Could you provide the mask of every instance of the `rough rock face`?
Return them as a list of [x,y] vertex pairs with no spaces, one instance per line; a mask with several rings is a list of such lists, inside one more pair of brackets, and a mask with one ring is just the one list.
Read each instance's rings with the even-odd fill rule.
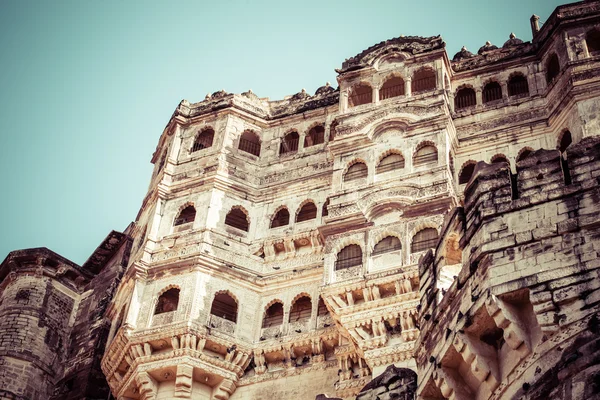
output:
[[404,368],[398,368],[391,364],[382,374],[375,378],[361,390],[355,400],[388,400],[392,399],[403,400],[414,400],[417,388],[417,374],[412,370]]

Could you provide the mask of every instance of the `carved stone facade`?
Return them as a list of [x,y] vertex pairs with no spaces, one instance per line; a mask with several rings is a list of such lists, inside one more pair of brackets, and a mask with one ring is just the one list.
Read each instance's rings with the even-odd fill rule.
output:
[[[100,366],[115,400],[332,398],[347,399],[486,399],[539,398],[590,399],[599,393],[597,352],[600,330],[598,311],[600,138],[600,1],[586,1],[558,7],[541,29],[532,17],[533,41],[525,43],[512,35],[500,48],[488,42],[475,55],[464,48],[450,60],[441,37],[400,37],[379,43],[345,61],[338,71],[338,89],[327,84],[311,95],[304,90],[279,101],[270,101],[249,91],[238,95],[219,90],[198,103],[181,102],[161,135],[152,161],[156,166],[136,221],[119,240],[132,243],[122,255],[124,271],[104,280],[106,296],[97,323],[106,329],[95,345],[103,355]],[[82,268],[66,261],[62,275],[33,249],[12,253],[2,265],[0,311],[11,317],[33,313],[74,347],[88,323],[79,304],[100,290],[86,266],[100,276],[114,266],[100,251]],[[11,364],[0,398],[46,399],[53,395],[86,397],[72,388],[73,358],[55,347],[32,347],[35,358],[22,348],[8,350],[0,342],[0,362]],[[69,286],[64,303],[70,318],[46,319],[50,307],[45,299],[30,309],[10,309],[22,296],[20,290],[39,291],[40,298],[60,284]],[[24,367],[34,368],[38,383],[23,383]],[[10,319],[0,319],[0,328],[12,328]],[[60,282],[66,270],[72,271],[67,284]],[[49,360],[62,366],[54,370]]]

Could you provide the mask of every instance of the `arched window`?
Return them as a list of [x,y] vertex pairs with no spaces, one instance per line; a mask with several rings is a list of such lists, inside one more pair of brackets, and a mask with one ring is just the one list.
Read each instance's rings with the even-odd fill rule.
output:
[[265,328],[282,325],[283,323],[283,315],[284,317],[283,304],[280,302],[275,302],[266,310],[264,316],[263,321],[262,328]]
[[509,162],[507,158],[503,155],[494,155],[496,156],[492,157],[491,162],[493,164],[501,164],[505,163],[505,164],[509,165]]
[[218,293],[214,298],[211,308],[210,314],[233,322],[235,323],[237,320],[237,314],[238,306],[236,300],[226,293]]
[[379,99],[383,100],[404,95],[405,93],[405,84],[404,80],[400,77],[393,77],[385,81],[385,82],[380,89],[379,94]]
[[431,164],[437,164],[438,157],[437,156],[437,149],[432,145],[424,145],[418,149],[413,158],[413,166],[416,167]]
[[596,55],[600,53],[600,31],[593,29],[586,34],[586,44],[588,49],[588,53],[591,55]]
[[293,153],[297,152],[298,148],[299,140],[299,134],[294,131],[287,134],[282,140],[280,144],[279,154]]
[[260,149],[261,145],[260,140],[257,134],[251,131],[244,131],[240,137],[238,149],[242,151],[246,152],[255,156],[260,156]]
[[304,147],[309,147],[315,145],[324,143],[324,134],[325,130],[323,125],[318,125],[309,130],[308,134],[305,136]]
[[376,171],[378,174],[393,171],[404,168],[405,164],[404,157],[400,154],[395,153],[391,153],[383,158],[377,166]]
[[414,73],[411,84],[411,93],[417,93],[431,91],[436,89],[436,74],[434,70],[427,68],[423,68]]
[[366,83],[361,83],[351,88],[349,99],[349,107],[352,107],[370,103],[372,102],[372,89],[370,85]]
[[459,175],[459,184],[464,184],[468,183],[471,179],[473,175],[476,164],[473,162],[468,162],[463,166]]
[[323,205],[322,211],[322,215],[323,217],[328,216],[328,208],[330,201],[328,198]]
[[211,128],[207,128],[200,132],[197,136],[192,147],[191,152],[195,152],[203,149],[211,147],[213,142],[214,136],[214,130]]
[[276,213],[271,222],[271,228],[277,228],[275,227],[285,226],[289,224],[289,220],[290,216],[289,212],[286,208],[282,208]]
[[335,270],[340,270],[356,266],[362,265],[362,250],[360,246],[355,244],[353,244],[345,247],[337,254],[337,258],[335,264]]
[[289,317],[289,323],[300,322],[306,322],[310,320],[312,312],[312,302],[309,296],[302,296],[295,301],[292,306]]
[[315,219],[317,215],[317,209],[316,205],[312,202],[307,202],[309,203],[304,204],[298,213],[296,218],[296,222],[301,222],[313,219]]
[[177,288],[171,288],[160,295],[156,305],[154,315],[158,314],[175,311],[177,310],[178,306],[180,290]]
[[368,174],[368,169],[365,163],[361,162],[356,162],[349,167],[344,176],[344,182],[347,182],[360,179],[367,178]]
[[546,65],[546,80],[548,84],[549,84],[554,81],[559,74],[560,72],[560,66],[558,57],[556,54],[552,54],[549,59]]
[[487,103],[503,99],[502,98],[502,90],[500,84],[497,82],[490,82],[484,86],[483,93],[483,103]]
[[438,237],[438,233],[436,229],[432,228],[425,228],[415,234],[412,240],[411,249],[411,253],[417,253],[429,249],[433,249],[437,245]]
[[225,224],[247,232],[249,228],[249,222],[245,213],[239,208],[233,208],[226,216],[225,220]]
[[528,81],[526,77],[520,74],[512,76],[509,80],[508,85],[508,92],[509,96],[529,95]]
[[177,217],[174,222],[174,226],[184,225],[185,224],[190,223],[194,221],[196,215],[196,211],[194,207],[195,206],[189,205],[182,210],[181,211]]
[[516,162],[519,162],[523,160],[527,157],[532,153],[532,149],[528,148],[523,148],[519,153],[516,159]]
[[466,87],[461,89],[456,93],[455,100],[455,109],[458,110],[470,107],[476,106],[476,94],[474,89]]
[[377,255],[398,250],[401,250],[401,244],[400,239],[394,236],[387,236],[376,244],[373,249],[372,255]]
[[572,143],[572,137],[571,133],[568,130],[563,133],[561,138],[559,142],[558,148],[561,153],[564,153],[569,145]]

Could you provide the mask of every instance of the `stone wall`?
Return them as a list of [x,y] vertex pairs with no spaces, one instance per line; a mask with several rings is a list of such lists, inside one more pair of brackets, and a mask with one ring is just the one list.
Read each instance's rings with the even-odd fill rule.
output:
[[[472,179],[466,187],[464,212],[453,213],[435,253],[429,253],[420,263],[421,294],[420,315],[421,336],[416,356],[420,379],[419,398],[439,399],[538,398],[587,399],[597,395],[598,333],[600,246],[600,139],[594,136],[572,146],[562,155],[556,150],[539,150],[517,163],[517,174],[512,178],[507,166],[479,164]],[[451,233],[459,236],[462,253],[462,269],[446,293],[435,283],[446,266],[442,250]]]

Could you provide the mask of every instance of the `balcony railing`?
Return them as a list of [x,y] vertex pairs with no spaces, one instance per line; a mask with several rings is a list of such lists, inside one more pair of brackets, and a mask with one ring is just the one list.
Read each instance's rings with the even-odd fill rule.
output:
[[220,331],[234,336],[236,327],[236,323],[235,322],[210,314],[209,325],[212,329]]
[[176,311],[171,311],[153,315],[151,324],[153,327],[156,326],[164,325],[169,324],[176,320],[175,315],[176,315]]
[[404,85],[397,85],[395,86],[388,87],[386,88],[382,88],[379,93],[380,95],[380,100],[384,100],[395,97],[401,96],[405,94],[404,89]]
[[372,93],[368,92],[370,93],[356,94],[351,96],[350,99],[350,106],[357,106],[370,103],[372,102]]
[[361,273],[363,269],[362,265],[358,265],[360,266],[355,266],[335,271],[336,281],[341,281],[349,279],[360,276]]
[[278,325],[276,326],[262,328],[261,333],[261,338],[268,339],[276,338],[281,336],[281,331],[282,325]]

